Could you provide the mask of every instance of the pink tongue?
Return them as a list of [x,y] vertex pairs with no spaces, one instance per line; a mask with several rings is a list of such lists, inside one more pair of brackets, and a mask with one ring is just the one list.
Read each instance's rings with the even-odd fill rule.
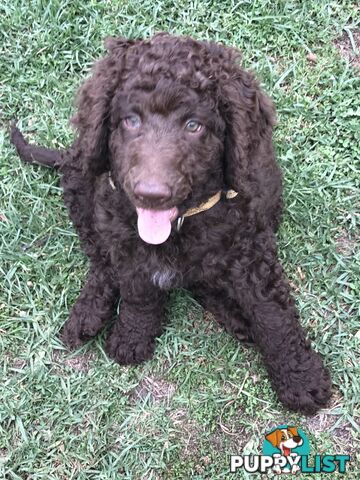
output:
[[140,238],[150,244],[158,245],[166,241],[171,233],[171,221],[177,216],[177,209],[175,208],[164,210],[154,210],[139,208],[137,208],[138,220],[137,225]]

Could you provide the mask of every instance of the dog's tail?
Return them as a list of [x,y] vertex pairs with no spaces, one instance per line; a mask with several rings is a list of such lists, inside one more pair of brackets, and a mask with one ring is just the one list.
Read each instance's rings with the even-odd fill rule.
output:
[[60,150],[51,149],[31,144],[28,143],[21,132],[16,126],[17,125],[12,124],[10,134],[11,142],[15,147],[19,156],[24,162],[29,163],[36,163],[57,169],[62,162],[62,154]]

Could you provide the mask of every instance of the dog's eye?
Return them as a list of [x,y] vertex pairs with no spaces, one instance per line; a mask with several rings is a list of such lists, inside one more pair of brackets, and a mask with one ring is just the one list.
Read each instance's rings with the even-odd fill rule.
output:
[[126,129],[133,130],[140,128],[141,124],[141,120],[139,116],[137,115],[132,115],[130,116],[125,118],[122,122]]
[[195,120],[190,120],[186,123],[185,127],[186,131],[190,132],[191,133],[196,133],[200,132],[203,128],[203,125]]

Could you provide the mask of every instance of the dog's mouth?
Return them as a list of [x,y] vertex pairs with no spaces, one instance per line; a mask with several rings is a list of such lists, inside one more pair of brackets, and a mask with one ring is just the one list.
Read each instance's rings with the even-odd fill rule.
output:
[[285,457],[290,456],[291,452],[291,449],[285,446],[283,446],[283,453]]
[[172,223],[178,216],[178,210],[176,206],[169,209],[161,210],[151,209],[136,207],[137,215],[138,215],[137,226],[139,235],[142,240],[149,244],[158,245],[164,243],[169,237],[171,233]]
[[[168,198],[164,195],[162,199],[158,191],[146,192],[148,194],[142,194],[143,192],[135,191],[136,183],[131,177],[127,177],[123,185],[123,187],[131,203],[135,209],[137,214],[137,228],[139,236],[144,242],[154,245],[159,245],[165,243],[171,234],[172,224],[186,209],[186,203],[190,192],[190,188],[186,183],[185,188],[172,188]],[[156,181],[152,183],[156,186]],[[176,183],[174,180],[171,185]]]

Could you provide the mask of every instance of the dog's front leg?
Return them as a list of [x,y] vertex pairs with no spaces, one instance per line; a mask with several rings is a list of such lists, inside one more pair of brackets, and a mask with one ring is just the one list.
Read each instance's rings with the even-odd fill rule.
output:
[[244,261],[235,261],[231,273],[230,293],[235,294],[244,314],[249,321],[251,335],[261,352],[273,384],[282,403],[291,409],[308,414],[313,414],[320,408],[325,406],[330,397],[331,383],[328,372],[324,367],[320,356],[311,348],[310,343],[306,338],[299,322],[294,302],[290,294],[290,289],[282,268],[277,258],[274,238],[270,235],[264,235],[252,244],[252,255]]
[[68,319],[63,328],[61,336],[64,343],[71,348],[77,347],[98,333],[107,321],[111,320],[115,310],[115,305],[119,297],[119,289],[114,284],[110,269],[104,265],[92,263],[84,286],[81,291],[79,296],[72,308],[71,312]]
[[140,278],[135,278],[120,286],[121,298],[120,313],[115,323],[108,338],[106,346],[106,350],[109,356],[117,362],[121,364],[137,364],[151,358],[155,349],[155,338],[161,334],[162,326],[162,322],[165,316],[165,306],[166,294],[147,282],[142,283]]

